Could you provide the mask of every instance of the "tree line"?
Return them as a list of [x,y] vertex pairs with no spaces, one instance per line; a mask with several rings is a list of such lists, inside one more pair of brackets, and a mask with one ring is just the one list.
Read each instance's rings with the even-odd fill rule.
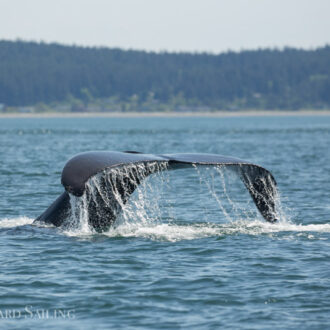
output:
[[208,107],[214,109],[291,109],[312,108],[321,109],[330,107],[330,45],[312,50],[306,50],[290,48],[278,49],[264,49],[235,52],[230,51],[217,55],[206,53],[158,53],[142,51],[114,49],[98,47],[83,47],[20,41],[2,41],[0,43],[0,104],[11,106],[22,106],[31,105],[41,102],[49,104],[74,98],[86,103],[92,100],[110,98],[126,102],[134,102],[138,105],[147,101],[157,103],[172,104],[174,100],[181,100],[181,104],[194,107]]

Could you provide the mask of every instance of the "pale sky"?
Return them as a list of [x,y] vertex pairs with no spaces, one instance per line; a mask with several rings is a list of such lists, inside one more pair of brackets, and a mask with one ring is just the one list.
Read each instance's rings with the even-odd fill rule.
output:
[[89,46],[102,46],[161,51],[205,51],[217,53],[231,49],[235,50],[290,46],[306,48],[313,48],[330,43],[330,0],[114,0],[0,0],[0,39],[13,40],[18,39],[51,42]]

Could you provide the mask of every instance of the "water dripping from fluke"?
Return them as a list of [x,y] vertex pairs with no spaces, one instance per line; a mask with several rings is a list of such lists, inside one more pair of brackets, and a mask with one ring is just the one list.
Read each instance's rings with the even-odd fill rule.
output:
[[[167,163],[151,163],[149,164],[134,164],[121,168],[107,169],[90,178],[86,183],[86,187],[82,196],[69,195],[70,201],[70,212],[68,218],[64,225],[65,230],[77,230],[82,233],[100,232],[104,232],[123,224],[127,225],[152,223],[161,213],[159,206],[160,191],[161,187],[166,181],[163,171],[167,169]],[[151,173],[156,173],[157,183],[153,185],[146,178]],[[134,191],[134,198],[130,198]]]
[[[244,210],[229,197],[226,176],[227,170],[238,175],[260,213],[267,222],[273,223],[280,219],[279,197],[275,180],[269,171],[258,165],[232,157],[210,154],[175,154],[157,155],[126,152],[88,152],[76,156],[67,162],[62,173],[62,181],[65,191],[46,211],[37,218],[36,222],[50,223],[65,230],[77,230],[82,233],[101,232],[106,232],[123,224],[132,224],[132,219],[137,219],[140,225],[149,224],[159,217],[160,207],[157,199],[161,195],[156,193],[154,189],[160,188],[169,179],[164,175],[168,170],[185,169],[193,167],[198,171],[200,166],[206,166],[207,172],[210,167],[216,170],[207,178],[199,175],[200,182],[205,182],[209,192],[219,206],[222,213],[228,221],[233,221],[237,215],[246,219],[250,214],[252,210]],[[151,174],[157,174],[159,181],[156,185],[150,185],[147,179]],[[133,193],[138,197],[129,202]],[[217,188],[221,186],[221,194]],[[152,197],[146,195],[149,191]],[[155,211],[150,213],[150,209]]]

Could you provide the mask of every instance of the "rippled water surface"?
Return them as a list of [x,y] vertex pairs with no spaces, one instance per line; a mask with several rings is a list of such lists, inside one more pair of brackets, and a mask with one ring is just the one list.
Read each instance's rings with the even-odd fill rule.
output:
[[[113,328],[174,329],[257,328],[324,329],[329,327],[330,299],[330,116],[311,117],[292,117],[196,118],[142,118],[0,119],[0,287],[0,328]],[[72,230],[32,225],[33,220],[63,191],[60,181],[61,171],[67,160],[77,153],[91,150],[135,150],[148,153],[204,152],[230,155],[255,162],[269,169],[277,180],[280,196],[280,221],[276,224],[266,223],[257,212],[248,194],[233,174],[218,168],[195,168],[163,173],[149,177],[133,195],[117,226],[102,234],[96,234],[85,228]]]

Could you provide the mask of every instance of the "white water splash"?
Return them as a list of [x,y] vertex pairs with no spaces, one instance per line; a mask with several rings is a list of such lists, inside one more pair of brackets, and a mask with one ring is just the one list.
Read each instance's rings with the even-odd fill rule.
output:
[[0,228],[11,228],[23,226],[32,224],[34,220],[35,219],[33,219],[23,216],[16,218],[9,219],[11,218],[6,218],[0,219]]
[[[291,238],[298,237],[305,233],[309,234],[305,237],[309,239],[315,239],[314,233],[330,233],[330,224],[312,224],[308,225],[283,223],[273,224],[257,220],[252,222],[244,220],[220,225],[207,223],[203,224],[191,224],[181,225],[173,223],[163,224],[159,224],[139,225],[135,224],[131,225],[125,224],[112,228],[107,232],[102,233],[101,235],[113,238],[119,237],[134,238],[141,238],[159,241],[177,242],[177,241],[198,239],[216,237],[226,237],[234,235],[248,235],[255,236],[276,234]],[[65,232],[66,235],[80,238],[93,237],[93,234],[87,235],[82,233],[72,232]]]
[[[256,220],[252,222],[243,220],[225,224],[219,225],[207,223],[208,224],[199,224],[179,225],[171,223],[172,224],[158,224],[146,226],[127,225],[118,227],[110,230],[103,234],[109,237],[137,237],[146,238],[154,240],[167,241],[173,242],[177,241],[198,239],[210,237],[223,237],[241,234],[257,236],[278,233],[290,233],[299,237],[301,233],[330,233],[330,224],[312,224],[308,225],[284,223],[273,224],[262,221]],[[313,239],[314,235],[309,235],[308,238]]]
[[[116,227],[112,228],[107,232],[100,234],[95,234],[114,238],[118,237],[135,238],[141,238],[159,241],[177,242],[184,240],[190,240],[208,238],[214,237],[215,238],[224,237],[235,235],[248,235],[255,236],[276,234],[283,235],[287,238],[293,239],[302,236],[310,240],[319,239],[330,239],[318,236],[323,233],[330,233],[330,223],[322,224],[295,224],[287,222],[280,222],[273,224],[258,220],[251,221],[243,220],[239,220],[226,224],[204,223],[200,224],[148,223],[141,224],[137,222],[129,223],[123,223]],[[19,227],[27,225],[32,225],[34,219],[26,217],[20,217],[16,218],[6,218],[0,219],[0,229],[5,229]],[[91,239],[96,235],[90,231],[65,230],[59,231],[66,236]]]

